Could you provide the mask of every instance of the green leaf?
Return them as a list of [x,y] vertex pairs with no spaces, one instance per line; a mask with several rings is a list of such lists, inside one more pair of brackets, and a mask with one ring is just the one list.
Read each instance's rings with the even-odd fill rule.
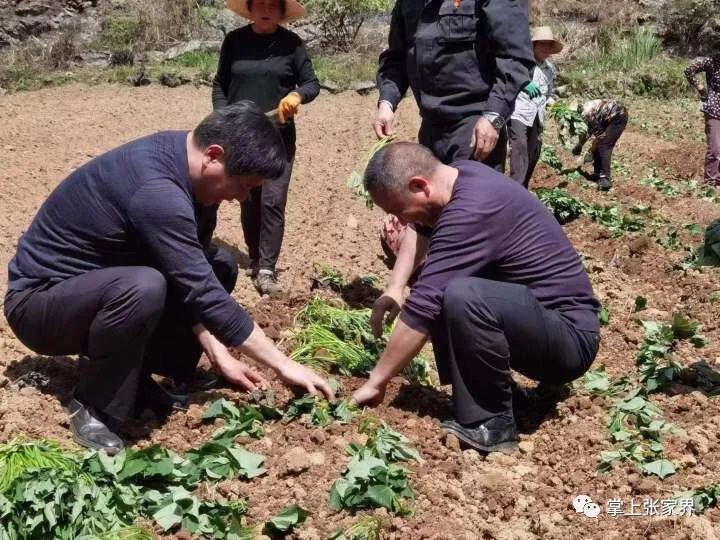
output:
[[307,511],[296,504],[293,504],[283,509],[275,516],[266,522],[264,529],[272,533],[281,533],[288,532],[294,528],[297,525],[305,521],[309,513]]
[[642,471],[647,474],[653,474],[663,479],[671,475],[675,474],[676,470],[675,465],[671,462],[665,459],[660,459],[651,462],[642,464],[641,467]]
[[610,318],[610,313],[608,309],[604,307],[599,311],[598,318],[602,326],[606,326],[609,324]]
[[391,511],[395,510],[396,504],[395,495],[392,489],[386,485],[373,485],[368,488],[367,493],[367,497],[378,506],[384,507]]

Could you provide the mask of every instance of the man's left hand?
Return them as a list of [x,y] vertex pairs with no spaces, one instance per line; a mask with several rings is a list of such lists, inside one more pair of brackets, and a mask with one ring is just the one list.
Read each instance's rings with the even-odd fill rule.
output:
[[492,152],[496,145],[499,135],[498,131],[493,126],[487,118],[481,117],[477,122],[474,128],[472,137],[470,147],[474,149],[473,155],[476,160],[483,161]]
[[376,384],[369,380],[365,384],[353,393],[351,401],[359,405],[366,405],[372,407],[380,405],[384,400],[386,389],[386,385]]

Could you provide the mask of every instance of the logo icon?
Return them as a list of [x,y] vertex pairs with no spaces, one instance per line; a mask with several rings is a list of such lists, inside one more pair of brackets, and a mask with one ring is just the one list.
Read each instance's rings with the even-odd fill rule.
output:
[[583,513],[586,517],[593,518],[597,518],[601,512],[600,506],[592,501],[590,497],[586,495],[578,495],[573,500],[572,504],[577,514],[578,513]]

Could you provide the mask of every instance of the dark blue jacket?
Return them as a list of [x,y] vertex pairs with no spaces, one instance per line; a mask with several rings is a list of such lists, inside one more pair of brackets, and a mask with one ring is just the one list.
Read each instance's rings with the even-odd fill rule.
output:
[[516,96],[524,84],[531,79],[530,70],[535,65],[530,40],[526,0],[397,0],[392,15],[388,49],[381,54],[377,80],[381,99],[397,105],[409,87],[413,92],[423,118],[437,125],[453,124],[469,116],[479,115],[486,111],[496,113],[507,119],[512,113]]

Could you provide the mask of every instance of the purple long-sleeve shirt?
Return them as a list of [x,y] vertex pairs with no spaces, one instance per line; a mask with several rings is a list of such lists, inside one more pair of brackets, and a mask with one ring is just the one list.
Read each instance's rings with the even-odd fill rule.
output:
[[525,285],[546,309],[556,310],[578,329],[599,332],[598,312],[599,306],[580,258],[557,221],[533,194],[489,167],[475,161],[460,161],[451,165],[459,170],[450,201],[443,209],[431,234],[427,259],[400,315],[401,321],[419,332],[429,333],[431,326],[441,313],[445,288],[453,279],[472,276]]

